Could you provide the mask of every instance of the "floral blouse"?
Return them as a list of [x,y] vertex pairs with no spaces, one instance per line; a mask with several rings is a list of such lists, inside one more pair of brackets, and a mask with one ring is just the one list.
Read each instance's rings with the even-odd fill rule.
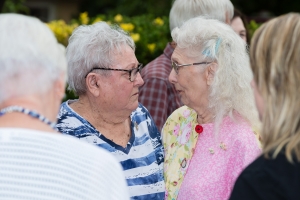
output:
[[164,174],[166,190],[165,199],[171,200],[182,199],[228,199],[236,178],[243,169],[259,155],[261,151],[256,138],[249,124],[244,121],[238,114],[236,116],[237,120],[233,120],[229,117],[225,117],[222,122],[218,136],[213,135],[213,123],[199,125],[197,122],[197,114],[193,109],[183,106],[175,111],[167,120],[162,130],[163,138],[163,142],[165,153]]

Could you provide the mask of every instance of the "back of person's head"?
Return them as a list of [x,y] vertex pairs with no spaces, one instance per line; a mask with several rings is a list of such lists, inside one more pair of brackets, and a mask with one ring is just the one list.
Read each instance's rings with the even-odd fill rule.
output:
[[[116,25],[110,26],[104,22],[99,22],[92,25],[83,25],[74,30],[69,40],[69,43],[67,47],[67,59],[69,68],[68,75],[68,79],[69,89],[75,91],[76,95],[85,94],[86,92],[85,76],[92,68],[97,66],[107,68],[113,65],[114,59],[116,53],[122,53],[122,48],[126,45],[130,46],[135,51],[135,45],[133,39],[124,31]],[[103,70],[101,73],[111,73]]]
[[262,114],[263,129],[261,134],[262,136],[262,141],[265,153],[273,152],[274,158],[281,150],[285,149],[285,153],[290,162],[292,159],[292,155],[296,155],[298,160],[300,160],[300,73],[300,14],[290,13],[271,20],[262,25],[255,33],[251,42],[250,55],[251,65],[254,75],[255,82],[264,102],[264,110]]
[[[196,58],[196,62],[201,62],[205,61],[218,63],[212,84],[210,85],[209,106],[216,116],[215,124],[219,124],[225,115],[231,115],[234,110],[238,112],[254,126],[259,126],[258,115],[256,111],[253,94],[250,83],[252,79],[252,73],[249,64],[249,58],[244,42],[233,30],[230,26],[217,20],[211,19],[207,19],[203,17],[198,17],[190,19],[179,28],[175,28],[172,32],[172,38],[177,44],[177,48],[181,48],[186,49],[187,54],[192,58]],[[210,65],[203,65],[204,69]]]
[[229,23],[233,16],[234,8],[230,0],[175,0],[173,3],[169,16],[170,30],[171,31],[176,27],[180,27],[184,22],[190,19],[195,17],[204,15],[207,16],[212,19],[216,19],[225,23]]
[[50,29],[42,22],[36,18],[17,14],[0,14],[0,67],[0,103],[13,97],[20,97],[24,95],[37,94],[43,94],[49,90],[53,85],[55,81],[61,78],[65,75],[67,68],[64,52],[64,48],[58,44],[56,39]]

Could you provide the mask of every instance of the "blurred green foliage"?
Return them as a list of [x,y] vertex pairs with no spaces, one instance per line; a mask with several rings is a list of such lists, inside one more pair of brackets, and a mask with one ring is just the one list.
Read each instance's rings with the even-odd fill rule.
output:
[[2,11],[4,13],[20,13],[18,12],[25,13],[29,13],[29,9],[23,4],[27,1],[25,0],[5,0],[4,3]]
[[259,23],[257,23],[253,20],[251,20],[247,26],[246,28],[247,28],[249,35],[249,36],[251,39],[254,33],[256,29],[257,30],[261,24]]

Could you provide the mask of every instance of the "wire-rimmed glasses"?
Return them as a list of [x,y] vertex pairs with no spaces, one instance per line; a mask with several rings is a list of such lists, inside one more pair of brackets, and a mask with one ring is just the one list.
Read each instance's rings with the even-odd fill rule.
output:
[[209,64],[213,62],[202,62],[198,63],[184,64],[179,65],[179,64],[173,61],[172,62],[172,67],[175,71],[177,75],[178,74],[179,68],[185,66],[198,65],[205,64]]

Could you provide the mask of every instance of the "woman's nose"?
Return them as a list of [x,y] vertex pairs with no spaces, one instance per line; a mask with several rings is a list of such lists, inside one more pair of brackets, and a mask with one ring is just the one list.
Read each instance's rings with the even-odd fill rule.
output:
[[174,69],[172,69],[168,79],[169,79],[169,82],[173,84],[175,84],[177,81],[177,75]]
[[139,73],[138,71],[137,76],[134,82],[135,82],[135,86],[136,85],[139,87],[143,85],[144,83],[144,81],[142,77],[141,76],[140,71]]

